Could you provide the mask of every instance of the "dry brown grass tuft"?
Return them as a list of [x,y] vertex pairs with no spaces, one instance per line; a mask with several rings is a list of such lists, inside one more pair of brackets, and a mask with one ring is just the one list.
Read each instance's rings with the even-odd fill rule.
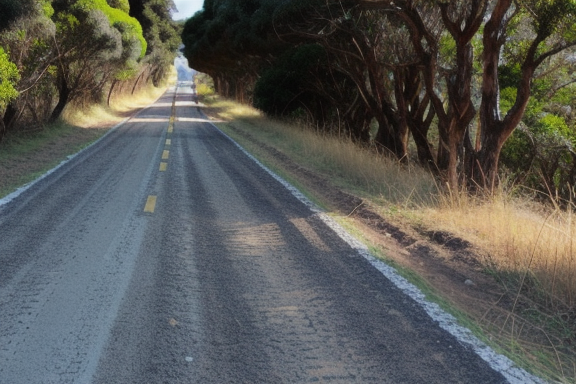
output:
[[[540,304],[554,310],[567,311],[576,310],[576,224],[573,211],[549,208],[520,198],[512,198],[502,191],[494,197],[481,199],[468,196],[461,196],[455,201],[445,198],[438,207],[428,207],[421,213],[426,222],[461,236],[488,251],[489,259],[484,261],[488,267],[508,275],[517,274],[519,284],[529,284],[540,292],[536,293],[540,300]],[[528,289],[525,285],[517,289]]]

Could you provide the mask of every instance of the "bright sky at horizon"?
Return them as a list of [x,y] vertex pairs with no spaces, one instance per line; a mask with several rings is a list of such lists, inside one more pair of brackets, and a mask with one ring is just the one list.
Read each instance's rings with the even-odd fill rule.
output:
[[203,8],[204,0],[173,0],[179,12],[175,12],[172,16],[173,20],[179,20],[186,19],[190,17]]

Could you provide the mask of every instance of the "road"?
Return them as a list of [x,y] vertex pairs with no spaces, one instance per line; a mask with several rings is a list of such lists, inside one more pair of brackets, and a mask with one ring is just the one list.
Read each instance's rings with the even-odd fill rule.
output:
[[480,383],[507,383],[507,379],[456,338],[444,330],[423,309],[337,234],[324,220],[209,123],[191,98],[189,85],[170,90],[155,103],[0,208],[0,384],[87,383],[349,383]]

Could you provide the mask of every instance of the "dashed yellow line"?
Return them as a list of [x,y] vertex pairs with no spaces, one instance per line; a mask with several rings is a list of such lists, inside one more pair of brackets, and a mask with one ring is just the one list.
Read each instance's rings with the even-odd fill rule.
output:
[[144,208],[144,212],[153,213],[154,213],[157,199],[157,196],[151,195],[149,197],[148,195],[147,201]]
[[[150,213],[154,213],[156,205],[157,200],[157,196],[153,195],[149,195],[147,199],[146,203],[144,207],[144,212]],[[176,97],[175,93],[172,105],[172,112],[169,120],[169,124],[167,130],[168,133],[173,133],[175,117],[176,107],[175,103]],[[159,171],[163,172],[167,170],[168,162],[161,161],[159,167]],[[162,154],[162,160],[168,160],[170,152],[169,150],[164,150]],[[168,137],[165,142],[166,147],[172,145],[172,140]]]

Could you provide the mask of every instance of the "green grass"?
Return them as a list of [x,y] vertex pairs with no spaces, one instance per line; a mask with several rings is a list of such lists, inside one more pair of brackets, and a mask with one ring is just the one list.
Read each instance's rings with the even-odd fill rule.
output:
[[[0,197],[4,197],[14,191],[19,187],[34,180],[57,165],[71,155],[77,152],[96,140],[104,134],[106,130],[85,130],[61,122],[47,127],[39,131],[9,134],[0,145],[0,164],[4,167],[9,167],[12,171],[3,169],[3,180],[0,180]],[[40,155],[41,161],[37,160]],[[63,146],[63,142],[68,143]]]

